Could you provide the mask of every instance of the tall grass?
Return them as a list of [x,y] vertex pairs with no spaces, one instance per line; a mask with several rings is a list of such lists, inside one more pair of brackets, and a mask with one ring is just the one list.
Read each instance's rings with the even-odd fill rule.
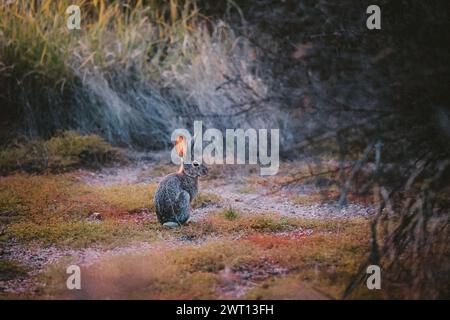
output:
[[[244,38],[237,36],[227,24],[221,21],[213,21],[201,14],[195,0],[147,1],[66,0],[58,1],[46,0],[36,1],[17,0],[0,4],[0,84],[6,88],[0,98],[5,119],[17,125],[13,133],[20,132],[30,136],[50,136],[58,129],[75,129],[84,133],[98,133],[113,143],[154,147],[161,147],[169,143],[170,132],[176,127],[190,125],[193,119],[205,119],[209,125],[225,127],[250,123],[254,126],[268,121],[268,117],[255,113],[249,116],[247,110],[266,110],[267,84],[263,82],[256,51]],[[81,7],[81,30],[69,30],[66,25],[66,7],[75,3]]]
[[[118,67],[128,70],[134,67],[142,73],[154,77],[160,73],[164,67],[164,60],[171,57],[164,53],[168,46],[180,40],[186,33],[195,31],[199,15],[195,4],[188,0],[184,1],[181,7],[173,0],[167,4],[163,1],[125,1],[86,0],[76,1],[68,0],[54,1],[50,0],[34,1],[17,0],[10,3],[5,2],[0,5],[2,62],[6,66],[13,66],[18,79],[23,81],[26,77],[31,76],[30,71],[44,74],[56,84],[68,79],[70,72],[91,72],[95,71],[112,72]],[[81,7],[81,30],[69,30],[66,25],[66,10],[72,3]],[[170,18],[166,17],[170,9]]]

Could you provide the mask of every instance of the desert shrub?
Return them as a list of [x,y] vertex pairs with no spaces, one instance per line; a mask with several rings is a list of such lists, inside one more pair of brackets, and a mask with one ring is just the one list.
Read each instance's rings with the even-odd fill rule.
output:
[[125,161],[125,156],[119,149],[113,147],[98,136],[93,134],[89,135],[81,135],[73,131],[67,131],[48,140],[36,140],[29,142],[16,144],[6,148],[0,152],[0,173],[4,174],[14,170],[23,170],[29,172],[41,172],[46,170],[57,171],[61,171],[81,167],[89,167],[94,168],[114,162]]

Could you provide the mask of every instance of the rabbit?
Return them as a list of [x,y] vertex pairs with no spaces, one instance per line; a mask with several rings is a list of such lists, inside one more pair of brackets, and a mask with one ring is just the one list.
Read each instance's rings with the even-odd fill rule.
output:
[[206,176],[208,172],[207,166],[194,160],[191,164],[184,164],[184,149],[179,147],[180,140],[182,143],[184,139],[177,140],[176,150],[181,159],[181,165],[178,172],[167,175],[158,185],[154,198],[156,213],[159,222],[164,226],[170,228],[180,226],[188,221],[189,217],[189,207],[190,203],[198,193],[198,177]]

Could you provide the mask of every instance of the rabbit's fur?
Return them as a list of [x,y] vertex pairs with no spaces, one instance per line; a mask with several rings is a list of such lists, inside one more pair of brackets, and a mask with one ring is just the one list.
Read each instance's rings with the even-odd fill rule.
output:
[[179,172],[167,175],[159,184],[155,194],[154,200],[158,221],[162,224],[175,223],[180,225],[186,223],[189,218],[189,205],[198,192],[198,177],[206,175],[208,170],[206,166],[195,161],[191,164],[182,164],[180,168]]

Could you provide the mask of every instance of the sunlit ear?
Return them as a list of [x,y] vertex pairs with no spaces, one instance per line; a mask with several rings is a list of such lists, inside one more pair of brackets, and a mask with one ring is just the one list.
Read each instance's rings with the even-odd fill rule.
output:
[[176,138],[175,147],[176,153],[182,158],[184,158],[185,153],[186,155],[186,150],[187,148],[185,139],[183,136],[179,136]]

